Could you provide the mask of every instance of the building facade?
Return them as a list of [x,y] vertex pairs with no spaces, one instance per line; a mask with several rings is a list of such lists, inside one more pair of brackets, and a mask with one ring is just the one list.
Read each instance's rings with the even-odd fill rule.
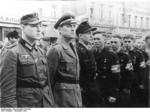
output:
[[88,10],[89,15],[89,19],[93,25],[98,27],[98,28],[102,30],[106,30],[113,33],[118,33],[122,35],[128,34],[130,33],[134,35],[136,39],[137,38],[142,38],[146,35],[150,33],[150,10],[149,5],[148,3],[138,2],[100,2],[96,1],[98,2],[90,2],[89,5],[90,3]]
[[21,32],[19,23],[19,19],[17,17],[3,16],[5,15],[1,16],[0,17],[0,41],[2,41],[6,39],[7,35],[10,31],[17,31],[21,37]]

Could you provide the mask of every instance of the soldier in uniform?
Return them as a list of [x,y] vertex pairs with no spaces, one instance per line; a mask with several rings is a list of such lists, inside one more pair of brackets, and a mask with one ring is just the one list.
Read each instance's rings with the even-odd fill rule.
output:
[[[145,42],[143,40],[139,39],[137,41],[136,39],[135,45],[135,49],[139,51],[144,57],[144,58],[146,65],[149,58],[147,53],[145,49]],[[144,95],[141,95],[142,97],[141,103],[144,104],[142,105],[148,107],[148,79],[147,68],[147,64],[146,67],[145,70],[146,68],[145,76],[146,76],[144,81],[143,81],[145,85],[143,86],[145,86],[142,94]]]
[[83,23],[82,21],[78,27],[77,26],[76,33],[78,37],[77,46],[77,52],[79,56],[80,68],[81,66],[80,73],[80,77],[79,79],[80,85],[82,92],[82,97],[83,105],[86,107],[91,107],[98,106],[98,101],[97,103],[98,98],[96,92],[95,80],[94,80],[96,73],[96,64],[93,53],[90,46],[91,45],[92,31],[96,30],[97,29],[89,25],[88,21],[83,21]]
[[49,76],[47,60],[42,49],[41,49],[35,44],[35,40],[39,40],[41,32],[40,31],[41,26],[40,23],[41,23],[39,18],[37,14],[36,13],[32,13],[30,14],[24,15],[20,20],[21,27],[22,29],[22,33],[23,35],[15,45],[3,50],[2,54],[1,55],[2,59],[0,65],[0,74],[1,78],[0,78],[2,94],[1,103],[2,107],[53,107],[54,105],[53,94],[52,96],[51,86],[48,80],[49,80]]
[[99,33],[95,33],[93,34],[94,38],[99,37],[102,45],[101,51],[99,51],[98,58],[96,61],[97,63],[97,70],[98,74],[96,78],[97,84],[99,88],[99,94],[101,95],[100,98],[101,98],[100,105],[103,107],[113,107],[117,106],[118,98],[119,89],[120,79],[120,67],[119,58],[116,54],[112,52],[107,49],[104,48],[104,37]]
[[52,83],[52,87],[54,95],[54,99],[58,107],[82,107],[82,103],[81,92],[79,84],[79,70],[80,72],[79,60],[78,55],[76,51],[75,47],[72,43],[73,40],[74,42],[76,37],[75,34],[75,29],[76,25],[75,16],[71,14],[64,14],[56,23],[54,27],[56,28],[54,29],[58,29],[60,36],[58,42],[49,49],[48,54],[48,59],[51,83]]
[[144,82],[146,77],[145,74],[146,70],[145,72],[145,61],[144,57],[141,52],[138,51],[140,50],[135,49],[133,45],[134,39],[132,35],[127,35],[123,38],[123,42],[124,46],[128,52],[131,57],[132,62],[134,71],[133,76],[133,80],[131,90],[131,103],[132,103],[131,105],[136,107],[143,106],[144,106],[142,102],[143,94],[145,82]]
[[[148,94],[149,92],[148,96],[150,93],[150,36],[148,36],[150,35],[146,36],[145,40],[146,44],[145,51],[146,52],[148,57],[146,59],[146,76],[148,79],[147,84]],[[150,106],[150,98],[149,96],[148,103],[149,108]]]
[[133,68],[133,67],[130,55],[129,55],[127,51],[126,53],[125,49],[122,49],[121,46],[121,40],[119,39],[122,39],[117,36],[115,36],[110,40],[113,52],[117,54],[119,57],[120,63],[120,67],[121,73],[120,71],[121,77],[120,84],[120,88],[119,93],[120,91],[119,97],[119,101],[118,106],[123,107],[127,107],[131,105],[129,105],[130,101],[130,94],[132,82]]

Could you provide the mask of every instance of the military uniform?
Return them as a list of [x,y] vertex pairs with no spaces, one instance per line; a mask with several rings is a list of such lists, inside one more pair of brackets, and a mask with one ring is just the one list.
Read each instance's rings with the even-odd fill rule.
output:
[[78,42],[77,45],[77,52],[79,56],[80,66],[81,67],[80,74],[80,79],[79,77],[80,84],[82,91],[82,95],[83,105],[87,107],[98,106],[98,96],[96,90],[97,90],[95,82],[95,79],[94,79],[96,75],[96,64],[93,53],[92,51],[88,49],[86,45],[81,42]]
[[50,75],[52,86],[53,91],[54,95],[54,99],[58,107],[82,107],[82,103],[81,92],[79,84],[79,72],[80,68],[79,63],[79,59],[76,50],[72,44],[71,45],[72,47],[67,46],[64,42],[57,42],[59,43],[55,45],[50,48],[48,52],[48,59]]
[[[81,92],[79,84],[79,70],[80,72],[79,59],[76,50],[74,46],[71,42],[75,35],[72,36],[71,33],[67,38],[66,35],[60,34],[61,35],[57,44],[52,46],[51,47],[48,52],[48,59],[51,83],[52,83],[52,87],[54,95],[54,99],[58,107],[82,107],[82,103]],[[61,26],[63,26],[68,25],[69,30],[74,30],[75,27],[72,25],[76,24],[75,18],[74,15],[70,14],[64,14],[56,23],[54,26],[55,29],[61,28],[65,28]]]
[[120,88],[119,103],[119,105],[117,106],[123,107],[127,107],[131,105],[129,105],[130,103],[130,93],[132,84],[133,76],[133,66],[130,55],[126,52],[122,50],[118,52],[117,55],[119,56],[120,64],[120,68],[121,70],[120,75],[121,73]]
[[[149,49],[145,49],[146,55],[147,53],[146,64],[146,75],[148,78],[148,82],[147,80],[148,84],[147,86],[148,92],[149,93],[150,93],[150,50]],[[149,96],[148,103],[149,103],[148,105],[150,108],[150,98]],[[149,95],[150,94],[148,94],[148,95]]]
[[142,101],[141,103],[143,91],[144,89],[146,74],[145,67],[146,69],[145,60],[143,54],[139,51],[135,49],[134,49],[130,51],[129,50],[129,54],[130,54],[133,65],[134,72],[133,77],[133,81],[131,91],[131,101],[133,106],[143,106]]
[[143,91],[141,103],[143,103],[143,106],[148,107],[148,95],[149,97],[148,90],[148,76],[149,78],[148,71],[148,63],[149,57],[146,51],[139,49],[139,53],[140,51],[143,56],[145,61],[146,67],[144,71],[145,75],[144,73],[145,77],[143,83],[144,81],[144,90]]
[[29,43],[22,39],[20,39],[18,43],[12,47],[10,48],[4,49],[2,55],[1,53],[2,59],[2,61],[0,65],[1,79],[2,100],[2,107],[52,107],[54,106],[54,102],[50,84],[48,82],[49,77],[48,66],[47,62],[46,57],[41,49],[35,45],[31,46]]
[[[101,106],[104,107],[112,107],[117,106],[118,98],[119,89],[120,83],[120,70],[119,57],[115,54],[114,53],[107,50],[108,49],[103,49],[99,55],[97,62],[97,66],[98,76],[96,78],[99,88],[100,93],[99,93],[101,96]],[[113,103],[109,101],[109,97],[113,97],[117,99],[116,102]]]

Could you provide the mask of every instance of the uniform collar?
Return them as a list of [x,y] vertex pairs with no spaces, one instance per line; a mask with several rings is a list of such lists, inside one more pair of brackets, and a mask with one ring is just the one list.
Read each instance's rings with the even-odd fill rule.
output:
[[61,44],[64,50],[68,50],[69,48],[69,43],[68,43],[62,38],[58,40],[58,43]]
[[19,44],[20,43],[29,50],[32,51],[33,49],[37,50],[37,46],[34,44],[32,45],[23,39],[22,38],[19,40]]
[[79,42],[84,48],[89,49],[89,47],[81,40],[79,40]]

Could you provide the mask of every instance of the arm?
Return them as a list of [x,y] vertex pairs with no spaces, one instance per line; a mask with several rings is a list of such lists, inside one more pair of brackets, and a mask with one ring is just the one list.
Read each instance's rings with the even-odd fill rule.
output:
[[2,96],[1,101],[2,99],[1,103],[1,106],[4,107],[17,107],[16,92],[16,83],[17,67],[17,55],[11,51],[8,50],[4,51],[1,55],[0,71],[1,75],[0,73],[0,78],[1,86],[0,84],[1,92],[1,98]]
[[139,62],[139,66],[137,67],[139,67],[137,71],[138,71],[138,73],[139,81],[140,85],[144,85],[144,82],[146,78],[146,66],[145,59],[142,53],[139,53],[138,58]]
[[120,74],[120,69],[119,56],[118,58],[117,54],[113,54],[112,57],[111,61],[112,59],[111,65],[111,69],[112,75],[111,73],[112,79],[111,78],[112,82],[112,86],[111,84],[112,87],[111,90],[112,96],[117,97],[118,96],[118,92],[120,85],[120,77],[121,79]]
[[54,77],[55,77],[59,62],[59,57],[58,50],[54,47],[53,47],[50,49],[49,50],[47,54],[48,66],[49,70],[50,80],[49,80],[51,84],[53,90],[54,86],[54,82],[55,84]]

